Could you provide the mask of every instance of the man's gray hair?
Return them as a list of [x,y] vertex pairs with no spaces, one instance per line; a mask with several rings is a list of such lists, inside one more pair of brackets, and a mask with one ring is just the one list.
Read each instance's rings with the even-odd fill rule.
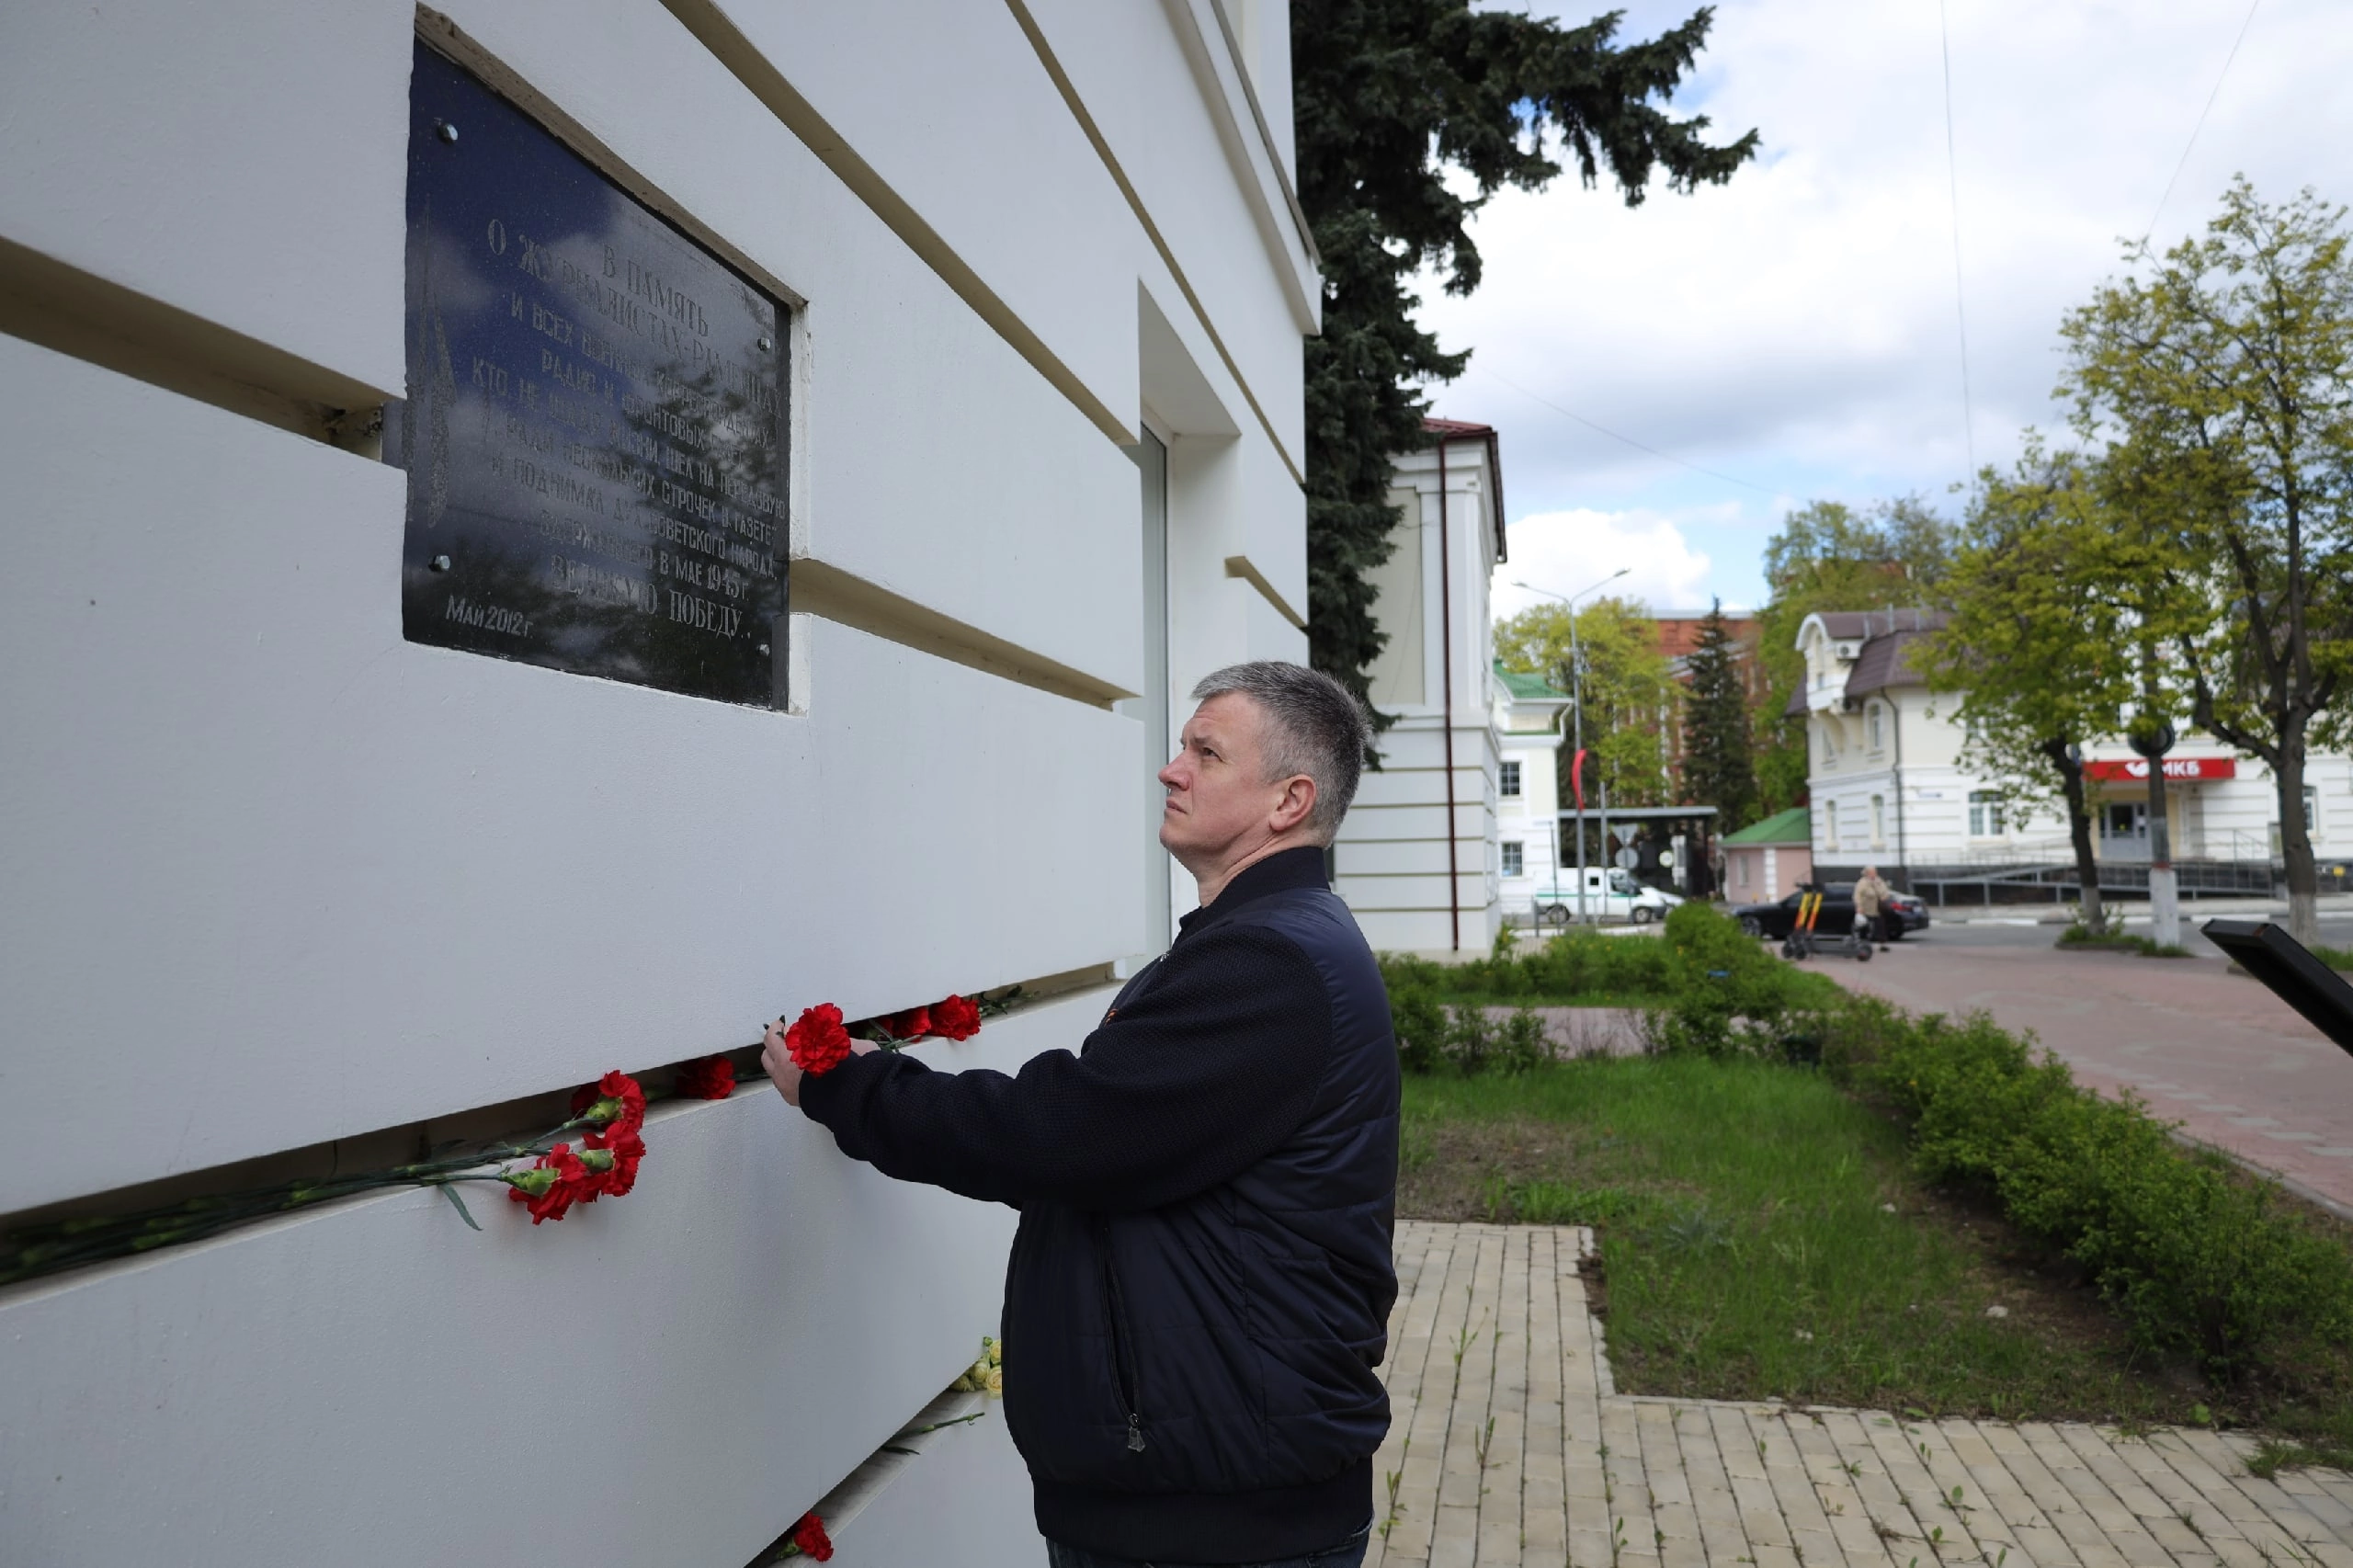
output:
[[1256,661],[1226,666],[1203,678],[1191,692],[1197,703],[1233,692],[1252,698],[1263,714],[1264,763],[1267,782],[1303,774],[1314,781],[1317,797],[1307,824],[1320,842],[1331,842],[1355,795],[1373,732],[1361,703],[1338,681],[1312,668],[1279,661]]

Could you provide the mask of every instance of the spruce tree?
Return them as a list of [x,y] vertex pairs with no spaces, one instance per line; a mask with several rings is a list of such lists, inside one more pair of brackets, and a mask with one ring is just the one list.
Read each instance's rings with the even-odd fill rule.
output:
[[[1427,267],[1439,273],[1449,292],[1466,295],[1479,284],[1482,262],[1465,223],[1504,185],[1541,189],[1562,171],[1552,152],[1572,153],[1586,187],[1606,168],[1631,206],[1640,204],[1655,172],[1677,192],[1723,182],[1756,151],[1755,132],[1721,146],[1705,140],[1706,118],[1671,119],[1660,107],[1690,69],[1712,23],[1708,7],[1653,41],[1619,45],[1616,11],[1574,28],[1514,12],[1472,11],[1467,0],[1293,0],[1291,13],[1298,192],[1320,254],[1324,290],[1322,335],[1306,342],[1305,386],[1311,660],[1365,697],[1369,667],[1384,645],[1367,574],[1391,554],[1397,515],[1387,500],[1393,455],[1422,444],[1423,385],[1460,376],[1469,352],[1448,352],[1413,320],[1412,278]],[[1472,195],[1449,187],[1449,171],[1467,176]]]
[[1748,824],[1756,816],[1757,790],[1751,744],[1749,706],[1744,687],[1740,651],[1723,618],[1719,598],[1701,622],[1697,644],[1688,662],[1688,689],[1685,703],[1683,793],[1690,802],[1717,806],[1719,826],[1728,832]]

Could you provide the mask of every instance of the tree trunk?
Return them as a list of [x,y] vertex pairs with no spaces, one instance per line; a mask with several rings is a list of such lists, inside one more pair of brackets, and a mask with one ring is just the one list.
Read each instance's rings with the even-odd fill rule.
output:
[[2299,942],[2310,948],[2319,941],[2317,913],[2317,873],[2303,799],[2306,719],[2300,713],[2290,713],[2282,723],[2278,764],[2274,770],[2278,791],[2282,857],[2289,896],[2289,932]]
[[2097,860],[2094,852],[2091,820],[2088,814],[2082,764],[2070,755],[2070,743],[2063,738],[2044,742],[2042,750],[2060,775],[2081,892],[2081,905],[2085,925],[2097,935],[2106,930],[2106,918]]

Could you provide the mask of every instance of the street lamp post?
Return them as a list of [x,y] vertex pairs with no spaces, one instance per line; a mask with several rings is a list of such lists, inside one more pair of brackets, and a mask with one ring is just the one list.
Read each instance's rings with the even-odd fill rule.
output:
[[[1515,579],[1514,586],[1559,601],[1567,607],[1572,647],[1572,709],[1574,727],[1573,751],[1582,755],[1582,661],[1574,612],[1575,602],[1629,574],[1631,568],[1623,568],[1572,596],[1563,596]],[[1585,817],[1582,788],[1579,780],[1574,786],[1576,811],[1578,923],[1583,926],[1587,919]],[[1608,845],[1603,845],[1606,858]]]

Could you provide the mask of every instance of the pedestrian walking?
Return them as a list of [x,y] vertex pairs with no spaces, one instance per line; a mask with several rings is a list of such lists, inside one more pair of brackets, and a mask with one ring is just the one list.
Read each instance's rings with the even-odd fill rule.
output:
[[1390,1424],[1379,1367],[1396,1286],[1392,1254],[1400,1085],[1384,986],[1364,937],[1326,882],[1324,855],[1356,789],[1371,731],[1358,701],[1325,675],[1263,661],[1229,667],[1200,682],[1177,756],[1157,776],[1166,793],[1159,840],[1197,880],[1200,899],[1168,951],[1129,981],[1078,1052],[1042,1052],[1012,1075],[978,1070],[951,1074],[868,1044],[825,1075],[803,1078],[772,1025],[764,1058],[782,1096],[832,1131],[840,1149],[887,1174],[1019,1209],[1002,1312],[1006,1422],[1029,1468],[1051,1568],[1140,1568],[1141,1563],[1354,1568],[1364,1559],[1372,1516],[1372,1459]]
[[1881,951],[1889,950],[1893,915],[1890,903],[1893,889],[1880,877],[1875,866],[1867,866],[1855,887],[1854,898],[1859,938],[1867,942],[1876,939]]

